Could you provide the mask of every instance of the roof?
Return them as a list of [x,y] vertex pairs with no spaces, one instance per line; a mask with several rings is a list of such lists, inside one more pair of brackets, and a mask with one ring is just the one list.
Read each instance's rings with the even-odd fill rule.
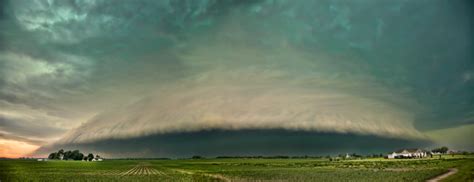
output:
[[402,149],[395,152],[398,153],[411,153],[420,152],[424,152],[424,150],[415,148],[413,149]]

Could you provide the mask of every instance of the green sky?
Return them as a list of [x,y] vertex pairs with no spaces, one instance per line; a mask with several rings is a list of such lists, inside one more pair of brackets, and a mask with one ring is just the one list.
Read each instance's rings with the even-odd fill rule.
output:
[[[357,1],[335,0],[277,0],[247,1],[237,0],[89,1],[0,0],[0,142],[0,146],[11,148],[0,152],[0,156],[11,156],[15,148],[27,148],[76,145],[80,147],[112,144],[116,140],[142,140],[152,144],[154,135],[160,142],[174,133],[198,133],[209,130],[270,132],[272,136],[262,142],[271,143],[276,136],[287,137],[285,131],[320,134],[323,138],[336,141],[345,136],[365,136],[392,141],[422,142],[421,147],[444,145],[463,150],[473,150],[474,146],[468,143],[473,134],[474,106],[473,4],[467,0],[393,1],[365,0]],[[326,145],[311,141],[318,137],[301,134],[301,152]],[[365,139],[357,139],[361,147],[351,146],[351,150],[374,152],[374,148],[361,143]],[[107,149],[94,148],[99,152],[107,153]],[[216,141],[211,138],[205,146]],[[394,142],[398,148],[405,144]],[[147,149],[145,144],[137,152]],[[464,133],[452,138],[453,133]],[[329,138],[324,133],[335,134]],[[173,140],[166,140],[173,146]]]

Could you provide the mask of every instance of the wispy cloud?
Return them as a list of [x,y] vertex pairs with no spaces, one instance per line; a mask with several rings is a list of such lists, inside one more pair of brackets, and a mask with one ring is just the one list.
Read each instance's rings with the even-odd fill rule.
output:
[[7,140],[12,140],[22,142],[29,143],[27,144],[33,145],[40,146],[47,143],[46,141],[33,139],[21,137],[18,136],[0,132],[0,139]]

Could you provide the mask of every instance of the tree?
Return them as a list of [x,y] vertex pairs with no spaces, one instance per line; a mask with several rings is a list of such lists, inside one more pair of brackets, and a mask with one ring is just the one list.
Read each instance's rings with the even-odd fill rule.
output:
[[[51,159],[55,159],[74,160],[83,160],[90,161],[94,159],[94,155],[91,153],[86,156],[78,150],[69,151],[65,151],[62,149],[61,148],[58,152],[54,152],[50,154],[49,154],[48,158]],[[100,156],[98,154],[96,158],[100,158]]]
[[56,152],[52,152],[54,153],[49,154],[48,159],[57,159],[58,154]]
[[85,155],[81,153],[80,152],[78,156],[77,156],[75,160],[82,160],[84,156]]
[[94,155],[91,153],[89,153],[87,157],[88,159],[86,160],[91,161],[92,161],[93,158],[94,160]]
[[63,159],[66,160],[72,159],[71,154],[72,156],[72,152],[70,151],[66,151],[65,153],[64,151],[64,155]]
[[72,151],[72,152],[70,156],[71,159],[76,160],[82,160],[84,156],[79,150],[76,150]]
[[448,149],[449,151],[448,147],[444,146],[440,148],[436,148],[432,150],[432,152],[437,153],[445,153],[443,154],[447,153]]
[[201,156],[196,155],[192,156],[192,159],[203,159],[203,157]]
[[[63,159],[64,157],[64,150],[62,149],[61,148],[58,152],[57,159]],[[62,155],[63,158],[61,158]]]
[[444,146],[440,148],[440,152],[445,154],[446,152],[447,154],[448,149],[449,151],[448,147]]

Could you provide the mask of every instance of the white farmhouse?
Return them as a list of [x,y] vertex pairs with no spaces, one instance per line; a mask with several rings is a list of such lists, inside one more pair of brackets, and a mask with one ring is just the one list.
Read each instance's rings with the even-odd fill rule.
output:
[[392,154],[388,154],[386,158],[390,159],[394,159],[397,155],[397,153],[395,152],[390,153]]
[[101,157],[97,158],[95,158],[91,160],[95,162],[96,161],[101,162],[99,161],[103,161],[103,158],[99,158]]
[[420,149],[402,149],[387,155],[386,158],[390,159],[399,158],[420,158],[427,157],[428,155],[427,151]]

